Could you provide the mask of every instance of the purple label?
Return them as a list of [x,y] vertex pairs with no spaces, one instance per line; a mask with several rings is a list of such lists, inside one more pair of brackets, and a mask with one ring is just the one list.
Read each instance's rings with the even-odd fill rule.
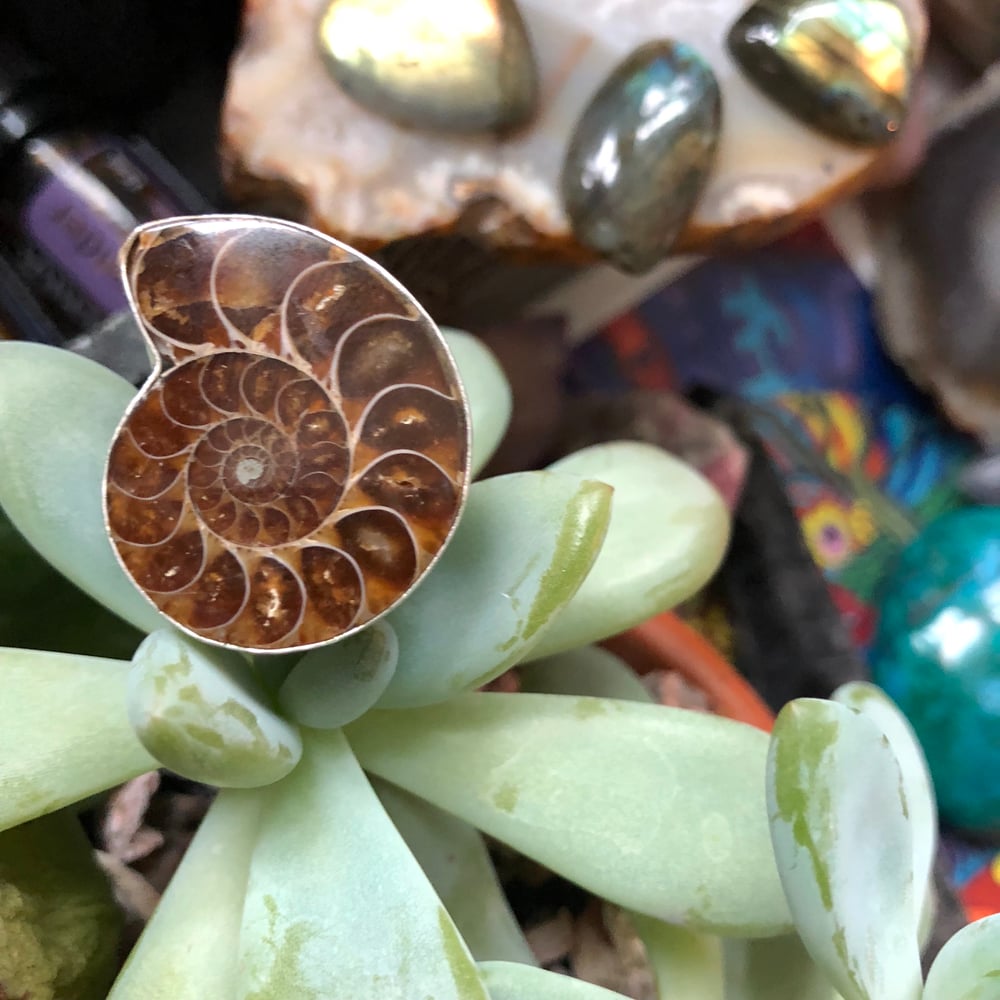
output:
[[45,266],[44,284],[61,286],[57,300],[65,306],[76,292],[88,305],[82,310],[70,306],[70,314],[80,319],[95,310],[98,315],[108,315],[124,307],[126,301],[119,274],[118,251],[129,234],[140,222],[185,213],[180,201],[159,174],[151,157],[143,156],[142,147],[107,136],[98,139],[77,135],[32,139],[27,149],[45,178],[26,202],[21,223],[30,236],[29,245]]
[[117,253],[137,220],[108,199],[105,192],[86,189],[101,188],[83,170],[67,172],[64,176],[49,178],[34,194],[25,213],[25,224],[39,247],[58,263],[90,300],[109,313],[124,308],[126,301],[118,270]]

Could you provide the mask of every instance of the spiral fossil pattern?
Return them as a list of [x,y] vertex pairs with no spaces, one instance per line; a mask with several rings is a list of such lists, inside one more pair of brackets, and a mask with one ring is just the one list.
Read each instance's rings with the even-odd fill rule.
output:
[[105,498],[107,525],[121,562],[138,587],[178,626],[210,642],[264,651],[303,648],[334,639],[356,629],[400,600],[428,568],[454,528],[466,492],[470,426],[458,377],[439,333],[411,298],[375,266],[338,243],[300,226],[249,217],[203,217],[159,222],[137,230],[121,253],[132,305],[160,359],[161,368],[126,413],[109,452]]

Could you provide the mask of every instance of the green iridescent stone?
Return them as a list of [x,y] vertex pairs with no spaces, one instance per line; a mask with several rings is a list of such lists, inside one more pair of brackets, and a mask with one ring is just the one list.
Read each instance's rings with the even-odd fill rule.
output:
[[921,741],[933,777],[942,817],[956,826],[979,832],[1000,831],[1000,508],[980,507],[951,512],[934,521],[904,550],[883,586],[878,630],[872,654],[873,677],[906,714]]
[[709,65],[688,45],[657,40],[639,48],[614,70],[586,107],[569,141],[561,177],[562,199],[577,240],[629,273],[643,273],[667,257],[704,187],[713,162],[722,117],[718,86]]
[[526,124],[535,112],[538,99],[537,68],[529,34],[514,0],[462,0],[444,5],[426,0],[329,0],[318,27],[319,52],[329,73],[345,92],[368,110],[406,127],[456,133],[505,130]]
[[727,37],[730,52],[747,77],[763,92],[789,112],[816,129],[844,142],[869,146],[882,144],[892,138],[901,126],[907,108],[913,76],[913,50],[909,32],[903,13],[893,0],[758,0],[735,24]]

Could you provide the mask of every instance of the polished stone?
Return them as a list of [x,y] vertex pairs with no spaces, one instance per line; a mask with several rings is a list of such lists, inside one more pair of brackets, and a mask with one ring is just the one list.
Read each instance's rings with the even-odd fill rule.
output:
[[881,591],[879,628],[872,654],[873,676],[908,717],[922,743],[932,774],[943,819],[959,827],[980,832],[1000,831],[1000,508],[974,507],[943,515],[926,528],[903,552]]
[[704,187],[712,166],[720,127],[721,109],[719,89],[710,67],[694,50],[681,43],[658,41],[641,46],[619,65],[592,98],[574,129],[565,157],[561,180],[564,205],[577,240],[629,273],[642,273],[660,262],[670,251]]
[[860,145],[879,145],[891,139],[904,119],[912,82],[912,45],[903,13],[892,0],[759,0],[735,23],[728,36],[729,50],[748,78],[772,99],[807,124],[839,140]]
[[344,91],[369,110],[407,127],[460,133],[508,129],[525,123],[532,117],[537,103],[537,71],[530,40],[514,0],[331,0],[319,24],[319,46],[328,70]]

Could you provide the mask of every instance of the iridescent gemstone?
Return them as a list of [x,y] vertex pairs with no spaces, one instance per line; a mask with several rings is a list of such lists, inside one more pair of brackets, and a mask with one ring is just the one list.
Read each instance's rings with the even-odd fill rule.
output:
[[874,146],[886,142],[898,131],[905,114],[912,82],[913,60],[911,40],[903,13],[892,0],[759,0],[735,23],[728,36],[729,51],[748,77],[773,100],[812,127],[844,142]]
[[989,832],[1000,830],[1000,509],[974,507],[950,513],[932,522],[903,552],[883,586],[878,630],[872,654],[873,676],[909,718],[923,746],[935,784],[941,814],[951,824],[971,830]]
[[564,160],[561,183],[564,205],[577,240],[630,273],[647,271],[669,253],[705,185],[713,162],[720,127],[721,109],[719,90],[710,66],[687,45],[658,40],[640,47],[615,69],[588,104],[574,130]]
[[319,24],[319,45],[328,70],[345,92],[370,111],[408,127],[455,132],[499,130],[523,124],[533,115],[537,100],[537,71],[529,37],[513,0],[331,0]]

